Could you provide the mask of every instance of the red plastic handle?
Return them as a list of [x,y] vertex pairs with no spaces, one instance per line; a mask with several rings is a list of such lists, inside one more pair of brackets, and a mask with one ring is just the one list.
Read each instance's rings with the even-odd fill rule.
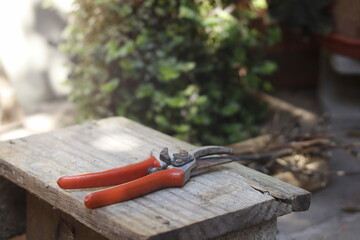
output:
[[141,162],[129,165],[100,172],[81,174],[82,175],[64,176],[59,178],[57,182],[59,186],[64,189],[70,189],[89,188],[109,186],[118,185],[147,175],[148,168],[153,167],[160,167],[160,163],[156,159],[154,156],[150,156],[149,158]]
[[84,200],[86,207],[91,209],[100,207],[129,200],[146,194],[157,190],[169,187],[182,187],[185,183],[185,172],[179,169],[174,168],[172,169],[164,170],[156,172],[136,180],[117,186],[107,189],[94,192],[87,194]]

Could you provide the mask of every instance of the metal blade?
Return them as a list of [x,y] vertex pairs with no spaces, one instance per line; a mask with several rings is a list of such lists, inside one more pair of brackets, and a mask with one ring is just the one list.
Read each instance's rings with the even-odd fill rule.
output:
[[235,160],[229,157],[209,157],[207,158],[199,159],[196,164],[196,166],[191,172],[191,176],[193,176],[201,174],[207,171],[210,167],[223,164],[229,163]]
[[248,163],[252,161],[260,161],[266,159],[273,159],[286,155],[290,154],[294,151],[291,149],[281,149],[273,151],[260,153],[254,153],[238,155],[223,156],[215,157],[209,157],[197,159],[196,167],[192,170],[192,176],[197,175],[203,173],[210,167],[218,165],[223,164],[229,163],[235,161],[241,163]]
[[198,147],[194,149],[189,151],[189,153],[193,155],[196,158],[194,159],[198,159],[202,157],[217,154],[232,154],[233,152],[234,151],[230,148],[223,147],[219,146],[204,146],[202,147]]

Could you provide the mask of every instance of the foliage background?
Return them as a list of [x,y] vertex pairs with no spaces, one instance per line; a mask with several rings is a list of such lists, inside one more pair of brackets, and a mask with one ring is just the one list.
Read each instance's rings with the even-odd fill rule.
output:
[[71,22],[67,29],[67,41],[63,48],[74,62],[69,82],[72,87],[71,99],[79,105],[81,119],[97,118],[118,115],[122,115],[184,140],[197,144],[228,144],[248,137],[256,131],[256,124],[266,115],[264,105],[250,95],[250,90],[255,89],[271,89],[269,83],[262,81],[260,76],[272,73],[277,68],[274,63],[264,59],[263,52],[265,47],[274,43],[281,37],[278,28],[268,28],[264,34],[251,27],[250,23],[256,16],[251,4],[246,8],[242,8],[241,1],[223,0],[179,0],[175,1],[157,0],[138,1],[134,0],[76,0]]

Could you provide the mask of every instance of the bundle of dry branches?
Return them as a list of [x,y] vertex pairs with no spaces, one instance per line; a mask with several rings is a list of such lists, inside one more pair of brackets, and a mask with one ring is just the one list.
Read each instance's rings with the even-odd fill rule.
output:
[[356,158],[360,158],[360,142],[348,144],[343,141],[338,137],[328,134],[332,132],[328,117],[325,115],[319,117],[315,114],[263,93],[256,92],[255,95],[268,103],[273,110],[272,119],[266,130],[267,134],[246,141],[233,144],[228,147],[234,148],[235,154],[233,160],[262,172],[273,176],[282,180],[311,191],[324,187],[328,184],[330,175],[344,176],[349,175],[360,174],[360,171],[330,171],[330,159],[331,150],[336,149],[343,149],[347,151]]
[[356,157],[360,157],[357,149],[360,147],[360,143],[346,144],[342,143],[333,136],[308,134],[306,135],[291,135],[290,134],[269,134],[228,146],[235,150],[234,160],[262,172],[273,176],[290,183],[306,189],[312,191],[326,186],[328,182],[329,176],[334,174],[339,176],[356,174],[360,174],[360,172],[338,171],[330,171],[330,166],[328,150],[339,148],[347,150]]

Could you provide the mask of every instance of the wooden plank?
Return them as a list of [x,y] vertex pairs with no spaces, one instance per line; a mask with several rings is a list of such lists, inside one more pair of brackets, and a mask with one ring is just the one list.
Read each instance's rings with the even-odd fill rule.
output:
[[[90,172],[99,171],[140,161],[148,157],[151,151],[166,146],[190,150],[193,146],[124,118],[118,117],[66,128],[51,133],[31,136],[26,138],[0,143],[0,174],[48,202],[55,207],[69,214],[82,223],[110,239],[152,239],[163,238],[186,239],[205,239],[212,238],[272,219],[291,212],[293,207],[290,203],[278,200],[270,195],[253,188],[243,173],[246,168],[235,163],[214,167],[211,172],[193,178],[182,188],[172,188],[159,191],[134,200],[93,210],[86,209],[83,204],[84,196],[91,190],[87,189],[64,191],[57,186],[56,181],[60,176]],[[302,190],[294,187],[290,193],[295,194]],[[267,179],[269,186],[273,179]],[[256,177],[263,178],[261,174]]]
[[[310,203],[311,193],[305,190],[296,187],[283,181],[281,181],[267,175],[262,174],[259,172],[243,166],[241,173],[253,188],[258,190],[264,193],[266,193],[283,202],[291,205],[294,212],[301,211],[305,211],[309,209]],[[233,148],[235,153],[241,154],[243,152],[252,151],[256,151],[256,147],[266,146],[271,143],[272,139],[271,135],[263,135],[258,137],[230,145],[227,147]]]
[[253,188],[258,190],[264,193],[270,195],[279,201],[283,202],[292,206],[292,211],[296,212],[309,210],[311,195],[312,194],[307,191],[267,175],[265,175],[259,172],[241,165],[239,166],[244,169],[242,169],[240,174],[245,177],[245,178]]

